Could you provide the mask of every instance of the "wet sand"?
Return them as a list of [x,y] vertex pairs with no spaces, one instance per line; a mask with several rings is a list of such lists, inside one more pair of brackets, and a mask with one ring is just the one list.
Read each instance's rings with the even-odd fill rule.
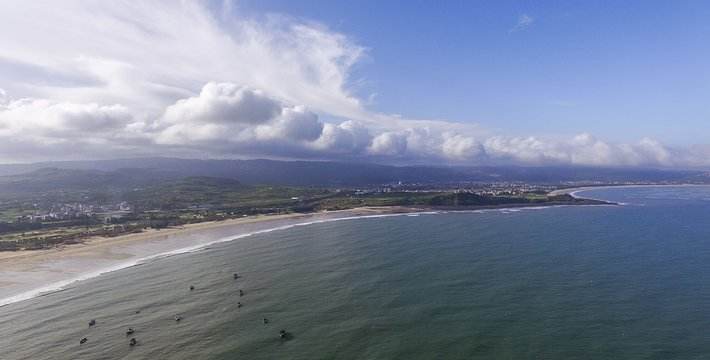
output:
[[227,239],[275,228],[310,222],[342,218],[410,212],[423,210],[398,207],[385,207],[381,208],[362,208],[305,214],[263,215],[213,222],[206,222],[159,230],[147,230],[143,232],[112,237],[92,237],[79,244],[66,245],[44,250],[30,250],[11,252],[0,252],[0,306],[10,303],[34,297],[44,292],[58,290],[74,282],[94,277],[104,273],[139,264],[143,261],[158,257],[193,251],[221,239]]
[[457,207],[367,207],[344,210],[301,214],[264,215],[213,222],[206,222],[159,230],[148,230],[143,232],[113,237],[97,237],[88,239],[80,244],[66,245],[44,250],[28,250],[13,252],[0,252],[0,306],[32,298],[48,292],[60,290],[78,281],[90,279],[106,273],[138,265],[157,258],[196,251],[222,241],[230,241],[246,236],[316,222],[338,220],[338,219],[428,212],[471,211],[531,207],[566,206],[575,204],[555,203],[532,204],[509,204],[485,206]]

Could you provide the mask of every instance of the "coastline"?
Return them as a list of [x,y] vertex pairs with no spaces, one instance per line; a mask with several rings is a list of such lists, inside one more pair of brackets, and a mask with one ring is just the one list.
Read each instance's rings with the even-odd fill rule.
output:
[[264,215],[213,222],[204,222],[160,230],[153,230],[107,238],[103,237],[90,238],[80,244],[67,245],[43,250],[27,250],[12,252],[0,252],[0,307],[63,289],[77,282],[144,263],[158,258],[197,251],[217,243],[232,241],[248,236],[322,222],[418,214],[434,214],[441,213],[515,209],[520,208],[543,208],[565,206],[605,205],[589,203],[578,204],[570,203],[533,203],[490,206],[452,207],[366,207],[343,210],[275,215]]
[[197,251],[217,243],[230,241],[257,234],[316,223],[341,220],[399,215],[414,213],[425,213],[428,209],[400,207],[363,207],[344,210],[273,215],[263,215],[219,221],[196,223],[174,228],[147,231],[113,237],[92,237],[81,243],[40,250],[24,250],[12,252],[0,252],[0,307],[17,302],[30,299],[43,294],[61,290],[76,282],[96,277],[100,275],[138,265],[158,258]]
[[148,229],[141,232],[121,235],[113,237],[96,236],[88,238],[80,243],[75,244],[63,245],[47,249],[10,251],[4,251],[0,252],[0,267],[5,260],[17,258],[27,258],[49,256],[52,254],[78,254],[88,250],[110,245],[123,245],[142,241],[151,240],[160,237],[167,237],[182,234],[189,234],[196,231],[247,224],[252,224],[270,221],[292,219],[306,218],[326,214],[351,213],[378,212],[379,209],[363,208],[356,208],[354,209],[327,212],[307,213],[299,213],[264,215],[259,215],[242,218],[229,219],[222,221],[209,221],[183,225],[178,227],[172,227],[161,229]]
[[569,195],[577,199],[583,199],[605,201],[603,200],[579,196],[577,194],[584,191],[597,190],[616,188],[628,188],[651,187],[699,187],[710,186],[706,184],[630,184],[628,185],[610,185],[588,186],[573,187],[555,190],[547,194],[551,196],[562,195]]

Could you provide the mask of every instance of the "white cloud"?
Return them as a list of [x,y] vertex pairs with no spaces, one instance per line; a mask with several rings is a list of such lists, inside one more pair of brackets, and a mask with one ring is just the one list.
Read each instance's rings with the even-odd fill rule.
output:
[[352,120],[348,120],[336,125],[328,123],[324,124],[323,130],[319,139],[315,142],[314,147],[326,153],[353,155],[360,155],[368,147],[372,140],[369,130],[361,124]]
[[258,147],[258,142],[271,142],[276,141],[305,144],[312,143],[321,137],[324,125],[315,114],[302,105],[292,106],[269,96],[260,91],[238,86],[230,83],[207,83],[197,96],[178,100],[175,104],[168,106],[164,114],[145,131],[154,135],[157,144],[197,147],[209,150],[211,146],[220,147],[220,151],[238,151],[245,148]]
[[[13,81],[2,86],[15,97],[34,97],[73,102],[119,103],[136,109],[158,111],[178,98],[189,96],[209,81],[228,82],[267,92],[276,97],[295,104],[307,104],[318,111],[350,118],[364,116],[359,100],[346,91],[351,66],[360,59],[365,50],[342,35],[315,24],[307,24],[276,16],[256,19],[238,18],[219,21],[202,2],[185,1],[115,2],[68,0],[59,6],[51,1],[8,1],[0,4],[0,41],[3,45],[0,75]],[[21,65],[48,74],[40,79],[18,78],[10,74],[16,67],[8,69],[5,62]]]
[[105,106],[92,103],[85,104],[65,103],[59,103],[46,100],[26,99],[11,101],[4,105],[0,105],[0,124],[3,128],[2,135],[7,136],[29,136],[51,138],[68,138],[81,137],[86,135],[105,134],[122,128],[132,121],[132,116],[126,108],[120,105],[113,105]]
[[680,151],[675,151],[654,140],[645,138],[634,144],[617,144],[604,142],[586,133],[575,136],[568,140],[554,140],[531,137],[493,137],[486,140],[484,144],[485,151],[489,158],[531,164],[591,165],[596,166],[681,166],[689,164],[687,155]]
[[442,144],[442,153],[445,157],[457,160],[475,160],[485,155],[485,151],[484,146],[475,139],[471,137],[468,137],[457,134],[452,135],[447,133]]
[[322,121],[317,114],[303,105],[292,105],[260,91],[229,83],[211,83],[204,85],[197,95],[176,100],[154,119],[132,114],[129,108],[119,105],[80,104],[39,99],[10,100],[0,105],[0,139],[8,140],[0,147],[0,151],[22,155],[28,158],[47,157],[57,153],[75,155],[82,152],[103,156],[122,151],[153,154],[162,152],[187,154],[207,152],[226,156],[247,155],[334,159],[369,159],[420,162],[447,162],[459,164],[542,164],[615,166],[694,166],[707,165],[708,151],[704,148],[685,151],[668,148],[656,140],[645,138],[634,144],[616,144],[603,141],[585,133],[566,139],[477,135],[468,128],[451,124],[451,131],[441,131],[447,127],[429,127],[434,122],[423,122],[421,126],[404,128],[384,125],[374,126],[351,120],[334,123]]
[[182,99],[167,107],[164,118],[167,123],[179,123],[185,121],[224,123],[257,124],[264,123],[272,119],[280,113],[281,107],[278,102],[266,96],[260,91],[238,86],[234,84],[210,82],[204,86],[198,96]]
[[407,139],[406,134],[397,132],[385,132],[375,136],[368,150],[370,154],[384,156],[391,156],[396,157],[405,155],[407,148]]
[[[435,120],[416,120],[369,111],[362,100],[350,93],[352,68],[363,57],[367,50],[346,36],[318,24],[273,15],[256,19],[216,14],[201,2],[182,1],[118,2],[67,0],[59,6],[52,1],[7,1],[0,3],[0,78],[4,79],[0,93],[0,160],[11,161],[153,155],[189,156],[211,154],[228,157],[247,156],[474,164],[491,163],[660,166],[708,165],[708,150],[701,147],[685,150],[671,149],[654,140],[645,138],[634,144],[611,144],[585,133],[568,139],[497,135],[473,125]],[[535,21],[530,15],[522,14],[511,32],[523,30]]]
[[318,116],[312,112],[308,111],[304,106],[297,106],[295,107],[286,107],[282,109],[282,112],[275,123],[262,125],[256,128],[257,139],[281,139],[295,141],[311,142],[320,138],[323,130],[323,123],[319,121]]

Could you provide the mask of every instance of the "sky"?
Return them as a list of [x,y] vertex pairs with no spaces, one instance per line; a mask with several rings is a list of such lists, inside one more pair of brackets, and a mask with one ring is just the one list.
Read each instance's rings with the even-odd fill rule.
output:
[[167,156],[210,158],[263,158],[362,161],[397,164],[642,166],[685,168],[710,168],[710,44],[710,3],[699,1],[632,1],[623,3],[600,1],[286,1],[280,0],[194,1],[21,1],[11,0],[0,3],[0,162]]

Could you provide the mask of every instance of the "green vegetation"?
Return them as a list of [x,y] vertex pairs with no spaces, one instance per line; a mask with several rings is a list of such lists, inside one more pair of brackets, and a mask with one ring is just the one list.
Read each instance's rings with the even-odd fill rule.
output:
[[[595,202],[575,199],[567,195],[551,196],[538,192],[531,192],[520,195],[484,195],[467,192],[422,191],[400,192],[376,189],[366,190],[338,190],[325,188],[245,185],[236,180],[208,177],[188,177],[180,179],[157,179],[151,182],[134,175],[117,180],[103,174],[94,179],[89,172],[75,173],[63,170],[44,170],[27,181],[17,177],[0,179],[0,184],[5,184],[0,191],[0,250],[40,249],[79,242],[90,236],[112,236],[141,231],[147,228],[161,228],[205,221],[216,221],[259,214],[272,214],[385,206],[457,208],[501,206],[523,206],[535,204],[586,204]],[[58,186],[51,186],[35,176],[45,176]]]
[[158,186],[154,186],[125,193],[123,199],[133,205],[140,210],[162,210],[166,211],[185,210],[196,207],[208,209],[245,213],[259,213],[261,209],[267,209],[288,208],[297,206],[304,201],[313,201],[324,197],[333,196],[333,192],[326,189],[262,186],[251,186],[243,185],[236,180],[202,177],[190,177],[178,181],[174,181]]
[[358,207],[391,206],[428,207],[462,208],[469,207],[489,207],[505,205],[518,206],[541,204],[553,205],[558,204],[592,204],[600,202],[574,198],[568,195],[549,196],[537,194],[526,194],[518,196],[509,195],[505,196],[491,196],[462,192],[398,192],[393,193],[381,193],[358,196],[343,196],[320,200],[317,209],[324,210],[337,210]]

